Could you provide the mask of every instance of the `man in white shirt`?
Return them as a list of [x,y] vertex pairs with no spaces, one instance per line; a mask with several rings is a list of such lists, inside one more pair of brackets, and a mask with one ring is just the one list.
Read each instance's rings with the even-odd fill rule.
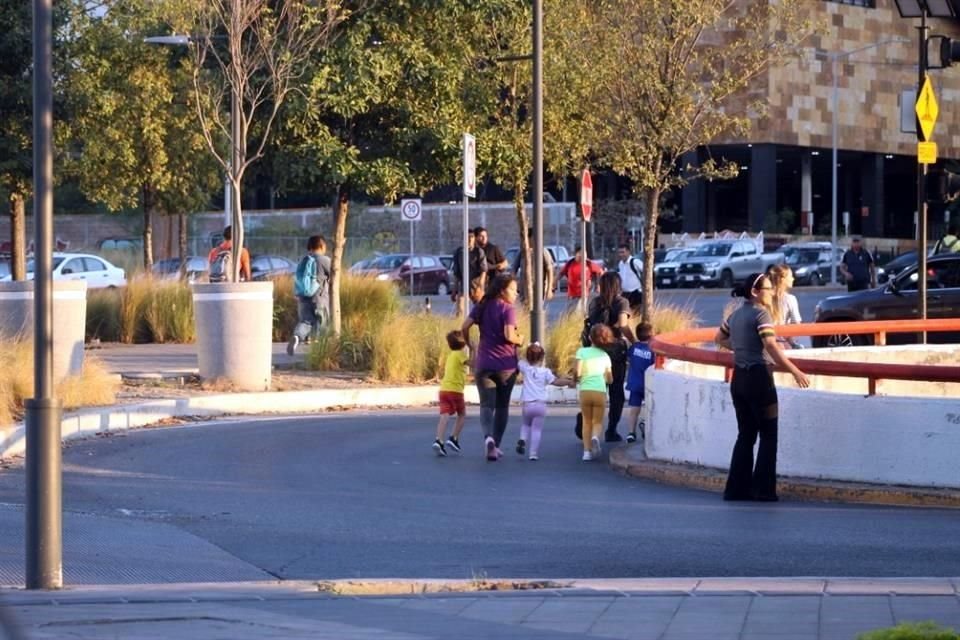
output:
[[620,276],[622,289],[624,297],[628,300],[631,306],[635,308],[640,306],[642,302],[642,262],[637,258],[632,256],[629,245],[625,244],[621,244],[618,249],[618,256],[620,261],[618,265],[618,272]]

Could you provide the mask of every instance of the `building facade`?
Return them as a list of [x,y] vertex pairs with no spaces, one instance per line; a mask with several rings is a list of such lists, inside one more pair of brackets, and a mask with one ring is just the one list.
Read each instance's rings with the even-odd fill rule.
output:
[[[918,78],[919,20],[901,19],[893,0],[807,0],[825,29],[810,40],[800,60],[767,72],[750,90],[766,96],[767,114],[755,120],[747,138],[724,140],[686,155],[685,163],[696,164],[708,157],[730,159],[741,165],[738,178],[725,181],[694,181],[684,188],[680,198],[684,231],[697,232],[723,229],[797,231],[829,235],[832,216],[832,174],[833,126],[836,118],[838,234],[855,233],[876,237],[915,238],[917,163],[913,111]],[[939,105],[939,116],[932,139],[938,144],[939,159],[960,159],[960,112],[952,107],[960,95],[960,65],[929,71]],[[931,19],[929,34],[960,38],[960,21]],[[933,236],[941,231],[948,213],[943,205],[931,205],[928,218]],[[930,42],[930,64],[939,64],[938,40]]]

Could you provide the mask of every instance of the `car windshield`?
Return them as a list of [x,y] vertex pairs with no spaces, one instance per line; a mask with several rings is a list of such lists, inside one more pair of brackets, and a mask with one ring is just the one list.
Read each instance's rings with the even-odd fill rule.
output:
[[718,244],[706,244],[699,247],[693,255],[693,257],[720,257],[728,255],[732,246],[730,243],[720,243]]
[[[52,269],[56,269],[65,259],[62,257],[54,257],[52,264]],[[27,272],[32,274],[35,270],[35,261],[31,258],[27,263]]]
[[817,263],[819,256],[819,250],[813,249],[792,249],[787,255],[786,260],[786,264],[790,265],[807,264]]
[[384,256],[373,261],[369,266],[369,268],[376,269],[389,270],[396,269],[403,265],[408,258],[402,255],[392,255],[390,256]]

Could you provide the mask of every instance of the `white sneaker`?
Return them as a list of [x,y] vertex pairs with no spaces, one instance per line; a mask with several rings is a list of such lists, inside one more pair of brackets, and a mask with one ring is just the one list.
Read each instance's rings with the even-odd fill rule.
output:
[[532,461],[537,461],[539,458],[537,454],[535,453],[531,453],[529,456],[529,460]]
[[602,451],[599,438],[595,436],[591,440],[591,453],[594,458],[600,457]]
[[589,451],[584,451],[582,457],[582,461],[592,461],[593,459],[592,453]]

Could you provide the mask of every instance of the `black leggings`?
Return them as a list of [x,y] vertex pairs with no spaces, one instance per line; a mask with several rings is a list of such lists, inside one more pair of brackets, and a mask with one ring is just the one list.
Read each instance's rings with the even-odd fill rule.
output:
[[612,360],[612,381],[608,387],[609,410],[607,432],[612,434],[617,431],[618,424],[621,417],[625,400],[625,392],[624,387],[627,368],[626,359],[619,359]]
[[[765,365],[755,365],[745,368],[735,368],[731,384],[731,393],[738,424],[738,435],[733,451],[724,497],[729,500],[761,499],[776,499],[776,466],[778,427],[778,400],[772,374]],[[760,440],[755,467],[753,451],[758,436]]]
[[485,437],[492,437],[499,447],[509,419],[509,408],[511,395],[518,374],[517,370],[500,371],[482,370],[476,373],[476,382],[479,394],[481,409],[480,413],[482,426]]

